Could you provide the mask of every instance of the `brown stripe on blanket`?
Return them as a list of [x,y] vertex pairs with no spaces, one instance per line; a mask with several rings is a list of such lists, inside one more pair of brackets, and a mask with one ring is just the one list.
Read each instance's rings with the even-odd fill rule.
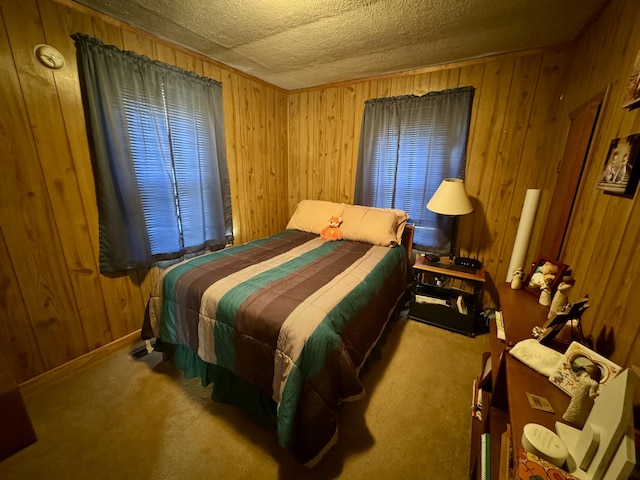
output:
[[309,264],[255,292],[247,298],[239,308],[235,320],[236,336],[236,374],[250,381],[268,395],[273,396],[274,357],[280,330],[288,316],[313,293],[330,282],[337,276],[371,249],[372,245],[358,242],[345,242],[328,255]]
[[342,400],[364,394],[364,388],[358,376],[358,370],[379,338],[398,301],[410,283],[410,264],[406,261],[397,265],[394,274],[388,277],[383,286],[367,305],[357,315],[341,333],[342,341],[338,349],[332,351],[324,369],[320,370],[306,382],[301,393],[296,414],[295,429],[292,445],[292,450],[297,459],[306,464],[316,458],[323,448],[335,435],[337,427],[337,409]]
[[198,352],[198,333],[199,311],[203,293],[213,284],[229,275],[278,256],[317,237],[317,235],[303,232],[293,231],[282,238],[266,242],[261,245],[246,249],[237,249],[230,255],[219,255],[214,260],[192,268],[181,275],[176,283],[175,294],[177,309],[177,314],[181,321],[176,324],[176,336],[180,344],[188,345],[193,351]]
[[355,368],[362,366],[371,348],[377,340],[381,332],[377,329],[372,327],[372,318],[390,313],[395,306],[397,299],[403,294],[410,284],[410,266],[408,260],[396,265],[393,274],[387,277],[382,287],[365,307],[342,332],[341,337]]

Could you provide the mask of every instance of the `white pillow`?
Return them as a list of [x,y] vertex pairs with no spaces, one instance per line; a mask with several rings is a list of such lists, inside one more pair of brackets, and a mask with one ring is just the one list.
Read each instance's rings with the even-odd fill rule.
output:
[[298,203],[295,211],[286,228],[288,230],[295,229],[311,233],[320,234],[322,229],[327,226],[331,216],[341,217],[344,209],[344,204],[318,200],[303,200]]
[[344,205],[344,210],[342,214],[343,220],[341,227],[344,239],[347,240],[359,241],[384,246],[394,246],[401,243],[403,233],[408,217],[407,213],[401,210],[386,208],[378,208],[353,205]]

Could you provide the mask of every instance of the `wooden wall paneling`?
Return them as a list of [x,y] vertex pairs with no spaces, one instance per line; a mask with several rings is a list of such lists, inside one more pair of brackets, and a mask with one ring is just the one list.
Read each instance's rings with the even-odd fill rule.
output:
[[225,121],[231,118],[232,124],[226,123],[225,126],[231,135],[232,141],[227,140],[227,146],[231,145],[234,159],[236,174],[236,178],[230,177],[231,183],[232,199],[235,199],[236,210],[234,210],[234,233],[236,237],[236,244],[244,243],[247,239],[248,226],[244,225],[248,217],[245,213],[245,208],[247,205],[244,194],[244,185],[246,174],[244,167],[241,163],[241,159],[246,157],[247,153],[245,144],[242,137],[241,112],[242,104],[240,98],[240,78],[229,74],[227,77],[227,88],[229,92],[225,98],[232,100],[229,111],[225,110]]
[[324,117],[322,122],[325,126],[326,135],[325,133],[324,158],[325,162],[324,183],[325,198],[335,202],[339,201],[340,195],[340,184],[341,180],[339,176],[340,164],[343,160],[340,154],[340,146],[342,130],[338,119],[342,118],[342,112],[341,95],[336,87],[325,89],[325,108]]
[[162,62],[172,65],[178,65],[176,57],[176,51],[168,46],[164,44],[160,43],[156,43],[155,48],[155,55],[154,59],[156,59]]
[[116,26],[114,24],[102,21],[94,17],[91,17],[93,25],[93,32],[81,32],[93,36],[108,45],[113,45],[121,49],[124,49],[124,42],[122,36],[122,30]]
[[618,72],[613,70],[606,70],[605,66],[620,47],[613,42],[616,32],[623,35],[628,34],[627,23],[633,21],[634,15],[624,11],[625,1],[612,1],[599,18],[579,40],[574,49],[570,71],[567,79],[566,102],[566,111],[571,112],[587,101],[595,92],[603,90],[617,76]]
[[281,224],[280,230],[284,230],[290,217],[289,210],[287,207],[288,195],[288,135],[288,112],[287,108],[288,100],[288,95],[284,92],[276,92],[276,129],[275,133],[277,141],[275,146],[275,150],[278,160],[278,167],[276,174],[278,181],[278,194],[279,216]]
[[513,250],[513,242],[515,238],[527,189],[532,188],[541,188],[542,192],[535,223],[523,268],[528,273],[530,265],[539,258],[539,246],[555,184],[557,159],[554,155],[553,132],[558,132],[559,114],[561,106],[559,99],[563,84],[563,64],[566,55],[561,51],[549,51],[539,55],[541,62],[535,89],[530,117],[527,124],[518,173],[509,217],[516,220],[509,223],[505,235],[506,240],[502,247],[503,268],[497,271],[498,279],[504,278],[511,273],[507,269]]
[[440,70],[431,73],[430,80],[429,91],[441,91],[447,89],[458,87],[460,70],[459,68],[448,68]]
[[428,73],[422,73],[412,76],[413,82],[412,93],[417,96],[424,95],[430,91],[430,81],[431,73],[427,72]]
[[[631,7],[632,2],[624,1],[612,2],[611,7],[606,10],[606,14],[602,16],[596,26],[597,34],[592,36],[594,40],[591,44],[591,50],[586,58],[582,59],[582,64],[591,65],[585,77],[588,88],[587,95],[593,95],[594,91],[602,90],[608,83],[607,78],[616,73],[626,71],[630,72],[638,49],[634,48],[632,53],[629,49],[631,40],[637,46],[637,15],[629,14],[628,10],[635,7]],[[614,88],[626,88],[626,82],[629,77],[625,76]],[[620,61],[626,57],[631,58],[630,63],[621,66]]]
[[19,383],[44,372],[45,368],[35,333],[32,326],[24,299],[18,287],[18,281],[5,240],[1,227],[0,230],[0,276],[0,310],[3,319],[0,323],[0,342],[4,354],[8,362],[15,380]]
[[[620,228],[624,235],[626,241],[619,243],[613,241],[611,245],[619,245],[617,251],[605,256],[611,265],[611,272],[603,272],[603,277],[608,279],[606,287],[597,291],[595,295],[590,296],[590,303],[597,307],[597,313],[590,312],[591,326],[589,330],[595,338],[601,337],[601,333],[609,335],[612,342],[611,346],[615,347],[612,357],[613,361],[625,365],[629,365],[629,361],[640,330],[640,321],[630,322],[629,319],[636,318],[640,303],[637,293],[637,280],[640,276],[640,259],[637,253],[637,247],[640,240],[640,221],[636,220],[640,215],[640,206],[634,204],[631,213],[631,203],[627,200],[625,205],[617,205],[626,210],[625,214],[630,215],[631,219],[624,228]],[[615,292],[615,295],[602,296],[608,291]],[[636,352],[635,361],[640,357]]]
[[301,94],[289,94],[287,100],[287,108],[288,130],[289,143],[287,159],[287,198],[288,216],[291,217],[297,204],[301,200],[300,189],[300,166],[301,161],[300,146],[301,135],[300,128],[301,121],[300,114]]
[[412,94],[414,83],[414,79],[412,75],[400,75],[395,77],[391,78],[390,96],[395,96],[408,95]]
[[149,37],[128,28],[121,28],[121,33],[123,44],[122,49],[134,52],[139,55],[143,55],[152,59],[156,59],[156,49],[155,47],[156,43]]
[[[222,69],[210,63],[205,62],[204,67],[204,75],[221,82],[222,86],[223,105],[224,113],[225,147],[227,166],[229,174],[230,193],[232,206],[233,225],[234,239],[237,231],[239,218],[238,216],[239,204],[238,189],[237,144],[235,135],[234,92],[231,82],[231,72]],[[237,239],[233,242],[237,243]]]
[[[66,68],[54,73],[61,111],[84,210],[96,269],[99,270],[99,251],[98,214],[95,189],[84,114],[76,61],[76,49],[70,34],[77,32],[82,32],[92,34],[93,26],[91,18],[67,7],[47,0],[42,0],[38,3],[47,41],[57,47],[66,58]],[[139,328],[142,324],[144,309],[139,292],[139,288],[134,281],[138,279],[136,272],[129,272],[116,276],[99,276],[101,291],[95,293],[103,296],[112,338],[117,339]]]
[[601,174],[611,138],[635,132],[637,111],[630,112],[620,107],[635,55],[640,46],[640,35],[635,27],[640,19],[640,7],[637,3],[614,0],[580,40],[573,53],[574,61],[567,82],[567,111],[572,111],[611,83],[609,94],[603,105],[599,126],[580,191],[575,215],[571,222],[563,260],[574,268],[577,294],[589,293],[591,307],[583,317],[583,329],[598,339],[607,338],[615,348],[614,357],[619,363],[634,357],[627,352],[638,350],[637,332],[638,324],[637,315],[626,308],[635,302],[634,296],[627,287],[625,282],[637,280],[634,255],[629,253],[635,249],[635,200],[617,198],[596,189],[596,181]]
[[252,105],[251,101],[252,97],[252,89],[251,82],[245,78],[239,78],[241,109],[239,113],[239,119],[241,127],[241,144],[243,147],[243,153],[241,159],[243,167],[244,189],[242,195],[243,202],[246,202],[245,213],[245,234],[247,239],[252,239],[257,238],[258,232],[258,218],[256,193],[256,163],[254,147],[252,143],[251,129]]
[[265,179],[271,207],[270,211],[265,212],[269,220],[269,235],[283,230],[288,220],[286,198],[286,151],[281,149],[282,130],[280,122],[281,114],[279,110],[280,106],[286,106],[286,98],[282,103],[280,100],[282,93],[273,88],[265,88],[264,94],[265,110],[265,151],[263,155],[266,167],[265,174]]
[[[482,82],[476,92],[478,113],[472,140],[468,147],[468,160],[465,184],[468,195],[477,200],[473,205],[482,207],[462,220],[471,222],[471,227],[463,228],[460,232],[470,232],[469,250],[479,252],[479,258],[488,270],[490,263],[486,252],[494,239],[494,230],[490,228],[490,220],[499,214],[489,209],[489,201],[494,189],[494,178],[497,168],[497,161],[506,110],[508,105],[510,88],[515,66],[515,59],[504,59],[485,64]],[[489,271],[489,275],[495,278],[494,272]]]
[[541,55],[532,55],[517,58],[510,93],[509,101],[505,116],[496,166],[496,172],[491,185],[491,192],[487,206],[487,211],[491,219],[489,225],[493,240],[487,251],[488,257],[484,263],[490,267],[491,276],[499,282],[506,277],[506,270],[510,259],[501,257],[504,242],[512,242],[511,237],[507,238],[507,232],[511,230],[516,219],[510,216],[514,196],[517,177],[529,120],[533,104],[535,89],[537,82],[541,61]]
[[[176,50],[175,53],[176,61],[175,65],[185,70],[193,72],[201,76],[205,75],[204,74],[204,70],[203,63],[202,59],[196,57],[192,55],[186,53],[181,50]],[[156,42],[156,52],[160,46],[160,42]]]
[[370,98],[385,98],[393,96],[391,92],[392,82],[392,78],[383,78],[383,79],[372,81],[372,88],[373,86],[372,93],[375,95]]
[[245,80],[247,100],[247,114],[244,119],[246,128],[247,140],[249,147],[249,157],[243,160],[251,163],[250,189],[247,193],[253,202],[251,213],[252,227],[252,239],[261,237],[265,227],[266,220],[264,213],[267,194],[264,189],[264,164],[262,156],[262,151],[264,144],[261,128],[263,124],[264,110],[259,91],[260,87],[250,80]]
[[314,141],[316,133],[316,125],[313,120],[314,118],[316,95],[311,92],[301,92],[300,117],[303,126],[300,129],[300,167],[299,172],[301,176],[299,179],[301,199],[317,199],[313,190],[313,179],[312,175],[313,167],[313,160],[317,157],[318,153],[316,149],[316,145]]
[[[629,117],[620,107],[624,93],[624,82],[613,82],[609,99],[604,105],[601,115],[603,136],[595,140],[594,148],[595,152],[586,174],[584,194],[580,199],[578,220],[572,224],[572,234],[569,238],[566,257],[575,265],[578,284],[591,291],[597,297],[603,294],[599,284],[602,278],[602,269],[607,268],[607,263],[599,253],[603,239],[612,248],[612,244],[604,238],[610,234],[615,235],[611,228],[611,221],[607,213],[614,198],[594,188],[602,170],[611,139],[621,134],[621,127],[624,119]],[[601,82],[605,81],[617,72],[629,68],[635,58],[635,53],[628,48],[615,48],[616,44],[627,43],[629,38],[633,38],[633,15],[625,15],[627,21],[609,22],[611,12],[607,12],[600,23],[596,28],[601,31],[606,28],[604,35],[608,40],[606,53],[600,50],[601,42],[589,37],[576,60],[577,65],[588,65],[589,72],[598,71],[597,76],[591,73],[587,75],[574,74],[575,76],[586,80],[581,88],[588,96]],[[600,305],[595,301],[585,320],[593,323],[592,327],[596,326]],[[613,11],[619,8],[621,4],[613,5]],[[580,267],[586,263],[588,258],[588,269]],[[616,60],[617,65],[610,64],[611,60]]]
[[[81,196],[60,106],[56,82],[53,73],[35,60],[30,46],[45,42],[37,3],[33,0],[10,4],[14,6],[3,8],[9,34],[12,39],[12,48],[27,110],[36,143],[36,147],[47,187],[66,263],[81,321],[74,333],[79,337],[68,339],[80,345],[88,345],[90,349],[97,348],[113,340],[102,293]],[[66,73],[61,75],[63,84]]]
[[[50,369],[86,352],[87,348],[67,268],[61,254],[62,249],[56,224],[37,152],[18,77],[8,36],[4,26],[15,20],[15,16],[6,17],[7,2],[2,1],[3,26],[0,30],[0,66],[3,80],[0,84],[0,103],[3,107],[3,113],[0,117],[0,156],[3,160],[3,173],[0,177],[0,222],[16,279],[28,313],[45,368]],[[4,318],[11,318],[13,311],[3,312]]]
[[[612,282],[617,283],[621,270],[614,270],[614,262],[618,262],[622,254],[623,264],[630,261],[624,254],[626,230],[635,228],[628,218],[635,203],[627,199],[606,194],[595,187],[601,175],[609,145],[609,141],[602,141],[602,151],[593,160],[589,177],[590,181],[585,184],[593,201],[588,204],[593,206],[589,213],[597,228],[592,223],[588,230],[583,231],[582,256],[576,258],[579,271],[577,278],[585,293],[589,294],[591,307],[584,318],[584,327],[587,332],[598,335],[605,325],[609,325],[612,321],[610,308],[620,311],[619,299],[617,295],[613,296],[608,295]],[[616,136],[620,135],[622,120],[633,118],[617,106],[610,110],[614,119],[610,124]],[[589,256],[588,268],[580,267]],[[608,279],[606,288],[602,288],[603,279]],[[603,255],[603,250],[609,253]],[[622,269],[626,270],[625,264]]]
[[[353,193],[355,182],[355,170],[357,163],[357,154],[359,146],[355,139],[358,131],[356,119],[356,111],[360,111],[359,105],[356,104],[359,100],[356,93],[356,86],[352,85],[348,85],[343,88],[341,92],[341,113],[337,120],[337,125],[341,132],[340,143],[340,150],[338,154],[338,169],[337,176],[335,180],[338,187],[336,201],[343,203],[353,203]],[[359,115],[361,120],[362,114]]]
[[327,163],[326,141],[327,129],[325,120],[326,112],[326,89],[322,88],[312,92],[315,99],[314,104],[315,108],[312,113],[315,126],[315,135],[314,139],[315,147],[315,154],[311,160],[312,167],[311,172],[312,190],[313,198],[330,201],[331,200],[325,188],[325,174]]
[[274,149],[275,142],[274,133],[275,105],[275,90],[262,87],[261,102],[264,108],[263,118],[260,127],[263,145],[263,147],[260,153],[263,165],[264,187],[263,194],[265,199],[263,215],[265,222],[266,236],[275,233],[279,222],[279,210],[277,189],[278,185],[275,172],[277,167],[278,158]]

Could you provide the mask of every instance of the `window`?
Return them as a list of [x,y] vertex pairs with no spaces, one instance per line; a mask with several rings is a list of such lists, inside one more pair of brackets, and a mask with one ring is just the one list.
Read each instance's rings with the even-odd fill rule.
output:
[[149,265],[158,260],[174,258],[209,248],[221,248],[232,239],[231,205],[224,142],[221,85],[213,80],[103,44],[97,40],[80,34],[74,34],[80,60],[79,65],[92,143],[100,222],[100,271],[116,271]]
[[411,222],[415,223],[414,241],[417,248],[444,253],[448,251],[450,230],[447,219],[427,210],[426,205],[444,178],[451,177],[464,178],[466,149],[474,87],[464,87],[440,92],[432,92],[421,97],[407,96],[370,100],[366,102],[363,118],[356,179],[355,203],[377,207],[397,208],[409,212]]

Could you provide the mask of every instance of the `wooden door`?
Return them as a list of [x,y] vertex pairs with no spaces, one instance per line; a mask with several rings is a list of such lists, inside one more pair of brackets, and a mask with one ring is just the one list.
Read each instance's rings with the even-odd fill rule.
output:
[[541,243],[540,251],[543,256],[560,260],[564,240],[587,157],[603,100],[602,95],[580,107],[570,114],[571,123],[562,158],[558,166],[558,176]]

